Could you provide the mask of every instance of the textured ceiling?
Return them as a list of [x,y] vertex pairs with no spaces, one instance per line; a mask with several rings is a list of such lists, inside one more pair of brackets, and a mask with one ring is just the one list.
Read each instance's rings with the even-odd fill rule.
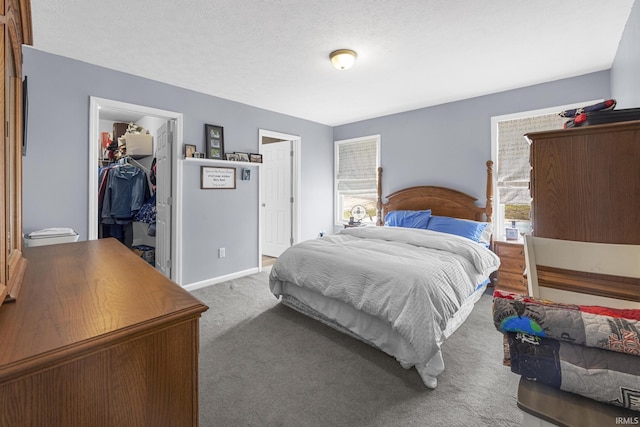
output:
[[[547,0],[313,0],[31,0],[34,40],[34,48],[262,108],[330,125],[337,125],[607,69],[611,66],[634,0],[585,0],[578,2]],[[359,57],[351,70],[334,70],[328,58],[330,51],[342,48],[354,49]]]

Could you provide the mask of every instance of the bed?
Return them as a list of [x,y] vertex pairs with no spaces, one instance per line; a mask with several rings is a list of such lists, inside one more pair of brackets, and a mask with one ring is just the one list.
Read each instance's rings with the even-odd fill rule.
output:
[[[436,388],[438,375],[445,369],[440,346],[466,319],[488,284],[490,274],[498,268],[500,259],[487,248],[491,244],[492,182],[492,161],[487,163],[487,197],[485,206],[477,206],[475,198],[454,189],[431,186],[412,187],[392,193],[383,203],[381,189],[382,168],[378,169],[378,226],[347,228],[336,234],[299,243],[286,250],[273,265],[269,278],[270,290],[283,304],[391,355],[405,368],[415,367],[426,387]],[[403,215],[414,215],[418,220],[417,228],[405,226],[385,226],[385,219],[396,221]],[[472,237],[447,233],[451,224],[462,229],[473,229]],[[432,219],[436,225],[431,229],[427,228]]]

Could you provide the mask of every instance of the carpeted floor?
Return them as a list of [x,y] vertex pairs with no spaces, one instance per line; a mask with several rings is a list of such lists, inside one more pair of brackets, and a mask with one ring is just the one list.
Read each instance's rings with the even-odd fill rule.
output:
[[425,387],[415,369],[404,370],[394,358],[281,305],[269,291],[268,271],[197,290],[192,293],[210,307],[201,320],[199,391],[200,426],[516,426],[522,424],[522,414],[516,405],[516,390],[519,377],[502,365],[502,337],[493,327],[491,315],[491,295],[483,295],[467,321],[443,345],[445,371],[439,376],[437,389],[431,390]]

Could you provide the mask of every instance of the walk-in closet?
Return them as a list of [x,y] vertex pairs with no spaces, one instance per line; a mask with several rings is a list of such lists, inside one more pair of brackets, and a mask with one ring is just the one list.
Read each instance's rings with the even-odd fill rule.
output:
[[156,135],[159,128],[166,125],[166,120],[158,118],[119,112],[101,111],[99,123],[100,134],[98,156],[98,238],[106,238],[113,237],[139,255],[146,261],[155,267],[156,239],[156,192],[157,188],[156,171]]

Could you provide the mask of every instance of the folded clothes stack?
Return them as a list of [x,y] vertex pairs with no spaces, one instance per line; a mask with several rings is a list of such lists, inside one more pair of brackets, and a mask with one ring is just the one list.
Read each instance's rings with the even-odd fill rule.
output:
[[496,290],[494,294],[493,313],[495,328],[505,335],[505,364],[511,366],[512,372],[559,389],[640,412],[640,310],[628,309],[612,309],[608,307],[559,304],[526,296]]

